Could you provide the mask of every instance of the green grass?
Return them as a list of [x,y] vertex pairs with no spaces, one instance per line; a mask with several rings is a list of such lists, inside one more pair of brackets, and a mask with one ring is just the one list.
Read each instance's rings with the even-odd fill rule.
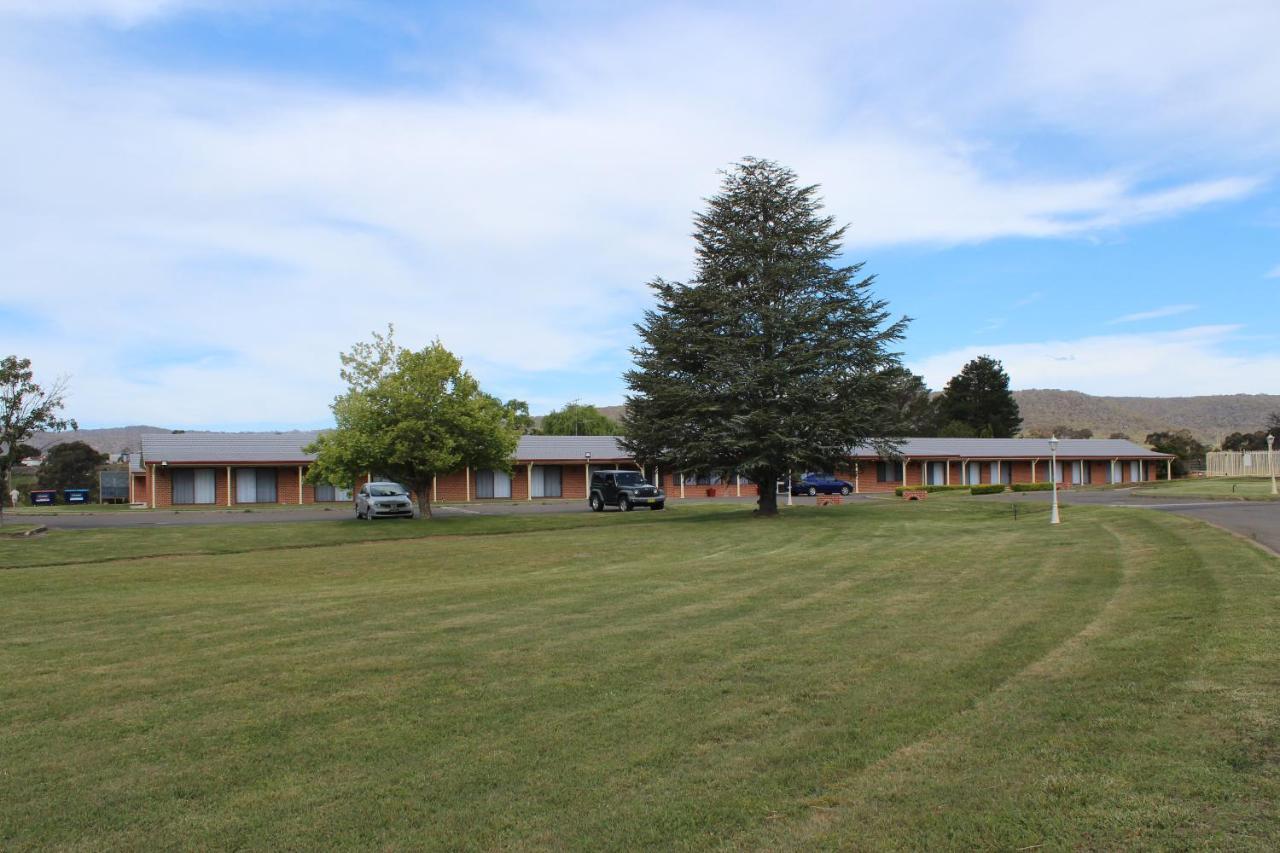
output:
[[40,525],[32,523],[27,523],[14,521],[6,517],[0,527],[0,539],[19,536],[40,526]]
[[1144,497],[1189,497],[1217,499],[1272,500],[1270,479],[1264,478],[1197,478],[1154,482],[1135,490],[1133,494]]
[[[994,503],[951,501],[795,509],[767,522],[734,508],[696,507],[666,514],[520,517],[524,530],[473,517],[426,537],[0,571],[0,847],[651,848],[1275,848],[1280,842],[1280,560],[1181,516],[1076,506],[1052,529],[1037,507],[1015,521]],[[37,543],[98,558],[105,547],[96,534],[69,533]],[[410,525],[279,525],[320,536],[423,527]],[[270,543],[257,525],[213,530],[226,546]],[[145,536],[146,547],[112,539],[111,547],[151,553],[170,544]]]

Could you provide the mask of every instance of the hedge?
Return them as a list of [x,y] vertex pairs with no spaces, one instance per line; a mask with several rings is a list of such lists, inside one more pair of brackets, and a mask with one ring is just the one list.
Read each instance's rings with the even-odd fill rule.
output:
[[1014,492],[1050,491],[1053,487],[1053,483],[1021,483],[1010,486]]
[[975,495],[993,494],[1005,492],[1005,488],[1004,484],[986,484],[984,485],[974,485],[970,487],[970,494]]

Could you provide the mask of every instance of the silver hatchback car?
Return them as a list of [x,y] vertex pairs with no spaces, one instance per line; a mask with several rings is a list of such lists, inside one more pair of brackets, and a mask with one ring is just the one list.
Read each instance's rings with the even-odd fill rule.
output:
[[390,482],[371,482],[361,487],[357,493],[355,500],[356,519],[369,520],[376,518],[414,518],[414,509],[412,501],[406,489],[398,483]]

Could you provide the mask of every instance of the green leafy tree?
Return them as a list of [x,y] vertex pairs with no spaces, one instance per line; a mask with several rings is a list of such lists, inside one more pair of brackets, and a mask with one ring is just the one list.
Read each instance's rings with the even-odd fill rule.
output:
[[513,399],[506,402],[505,407],[508,411],[512,426],[521,434],[528,435],[537,433],[534,420],[530,413],[529,406],[526,401]]
[[1173,470],[1176,475],[1183,476],[1188,472],[1188,461],[1203,458],[1208,450],[1206,446],[1197,440],[1189,430],[1182,429],[1174,431],[1163,431],[1147,434],[1145,443],[1158,452],[1171,454],[1176,457],[1173,461]]
[[1018,433],[1022,421],[1018,405],[1009,388],[1009,377],[998,360],[983,355],[969,362],[948,383],[938,400],[939,419],[943,423],[958,422],[969,425],[976,434],[1000,438],[1012,437]]
[[1270,413],[1268,420],[1264,429],[1267,434],[1273,435],[1276,441],[1280,443],[1280,411]]
[[1264,429],[1249,433],[1234,432],[1223,439],[1221,446],[1224,451],[1261,451],[1267,449],[1266,438],[1267,433]]
[[922,377],[899,364],[882,371],[881,376],[886,384],[886,401],[887,411],[886,420],[889,425],[887,434],[906,437],[932,436],[938,433],[937,412],[931,393]]
[[461,361],[437,341],[417,352],[395,345],[391,326],[386,335],[374,333],[372,342],[356,344],[350,352],[341,356],[341,376],[349,387],[332,405],[337,428],[322,434],[307,450],[319,455],[309,474],[311,481],[350,485],[360,471],[376,471],[414,490],[423,518],[431,518],[431,486],[434,477],[468,467],[510,470],[510,457],[518,441],[517,413],[498,399],[482,392],[476,380],[462,368]]
[[56,445],[46,450],[43,460],[37,472],[37,479],[41,488],[54,489],[60,492],[67,488],[89,488],[93,497],[97,495],[97,470],[110,459],[107,454],[101,453],[83,441],[73,441]]
[[4,493],[0,498],[0,522],[3,522],[3,506],[7,499],[10,486],[10,473],[15,464],[29,454],[30,449],[25,443],[37,431],[59,431],[77,428],[74,420],[62,418],[59,413],[64,406],[66,379],[59,379],[46,389],[35,382],[30,360],[11,355],[0,360],[0,488]]
[[566,435],[589,436],[618,435],[621,430],[620,425],[600,412],[595,406],[582,404],[575,401],[566,405],[561,409],[553,411],[544,416],[541,425],[541,434],[562,436]]
[[872,440],[892,452],[882,438],[888,425],[884,371],[898,363],[888,346],[902,337],[907,319],[887,324],[886,303],[871,296],[872,276],[861,277],[862,264],[838,265],[844,230],[821,212],[816,186],[801,186],[793,172],[767,160],[747,158],[726,173],[720,190],[695,217],[695,278],[688,283],[652,281],[657,304],[637,327],[641,342],[633,351],[636,366],[625,375],[631,392],[623,425],[625,445],[644,463],[655,462],[676,470],[738,471],[761,485],[757,513],[777,515],[775,481],[789,470],[830,470],[847,461],[850,447]]

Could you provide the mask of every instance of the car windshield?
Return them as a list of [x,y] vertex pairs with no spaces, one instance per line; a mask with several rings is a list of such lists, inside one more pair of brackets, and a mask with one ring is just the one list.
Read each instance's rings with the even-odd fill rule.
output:
[[402,496],[407,493],[403,490],[396,486],[371,486],[369,489],[369,494],[374,497],[385,497]]
[[621,472],[615,475],[615,481],[618,486],[632,486],[647,485],[643,476],[635,472]]

